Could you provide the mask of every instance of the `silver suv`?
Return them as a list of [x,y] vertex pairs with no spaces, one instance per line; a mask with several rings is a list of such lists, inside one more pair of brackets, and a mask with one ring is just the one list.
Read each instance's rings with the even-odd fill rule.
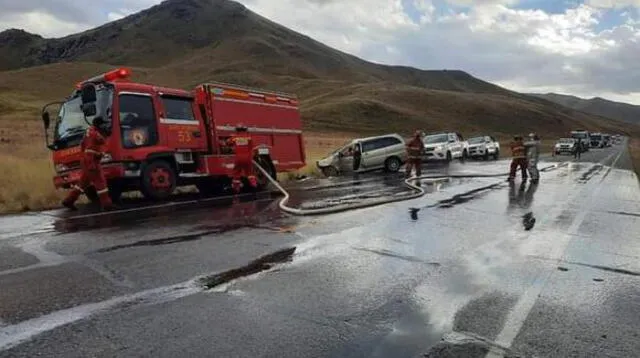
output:
[[326,176],[336,176],[343,173],[353,172],[354,156],[354,150],[359,149],[361,153],[361,160],[360,165],[356,172],[365,172],[384,169],[389,172],[397,172],[407,159],[407,154],[405,141],[402,136],[394,133],[386,135],[355,139],[343,146],[337,149],[321,160],[317,161],[316,165],[322,172]]

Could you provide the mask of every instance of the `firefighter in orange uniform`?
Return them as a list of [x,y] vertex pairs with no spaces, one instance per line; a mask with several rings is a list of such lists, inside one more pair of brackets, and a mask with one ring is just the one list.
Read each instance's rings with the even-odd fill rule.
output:
[[520,168],[523,182],[527,179],[527,164],[526,151],[523,140],[522,136],[515,136],[513,140],[510,145],[512,153],[512,159],[510,167],[510,172],[509,176],[508,181],[514,181],[518,167]]
[[236,129],[236,133],[230,138],[230,142],[233,146],[235,159],[232,183],[232,188],[235,193],[239,193],[242,187],[242,178],[246,177],[251,187],[256,188],[257,186],[257,179],[255,175],[253,175],[253,143],[251,138],[247,133],[247,128],[243,126],[238,126]]
[[421,131],[417,130],[414,135],[412,139],[407,145],[408,159],[406,167],[406,176],[408,179],[411,175],[413,167],[415,169],[416,175],[417,177],[421,176],[422,159],[424,152],[424,145],[421,138]]
[[68,195],[61,204],[66,207],[73,210],[76,209],[75,203],[81,194],[85,193],[88,188],[92,186],[94,187],[99,197],[101,207],[105,210],[110,210],[114,208],[109,195],[106,180],[100,162],[101,159],[104,154],[104,148],[106,141],[100,126],[104,123],[102,117],[96,117],[93,121],[92,125],[88,127],[80,146],[82,154],[81,161],[81,176],[78,185],[74,185]]

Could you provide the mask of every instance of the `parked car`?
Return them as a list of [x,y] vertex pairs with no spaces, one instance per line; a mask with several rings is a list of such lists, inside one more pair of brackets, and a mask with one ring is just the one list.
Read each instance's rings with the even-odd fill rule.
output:
[[316,164],[323,174],[328,177],[353,172],[353,153],[356,148],[360,149],[362,154],[360,166],[357,172],[365,172],[377,170],[384,170],[390,172],[397,172],[407,160],[407,154],[405,141],[403,137],[395,133],[379,136],[355,139],[343,146],[337,149],[324,158],[318,161]]
[[591,133],[589,139],[590,137],[590,147],[593,148],[603,148],[605,145],[604,139],[602,134],[600,133]]
[[565,153],[569,154],[573,154],[575,150],[575,145],[576,147],[577,143],[576,139],[572,138],[561,138],[555,143],[553,151],[554,155],[559,155]]
[[425,161],[444,161],[449,162],[453,159],[465,160],[468,154],[468,144],[459,133],[453,132],[446,132],[442,133],[431,134],[423,136],[422,140],[425,147]]
[[499,159],[500,149],[500,144],[494,137],[487,135],[482,136],[473,137],[467,140],[468,144],[468,156],[475,159],[480,158],[487,160],[491,157],[495,160]]
[[581,130],[577,130],[571,131],[571,138],[573,138],[577,140],[580,139],[581,141],[581,152],[588,152],[590,147],[590,134],[588,131],[580,129]]

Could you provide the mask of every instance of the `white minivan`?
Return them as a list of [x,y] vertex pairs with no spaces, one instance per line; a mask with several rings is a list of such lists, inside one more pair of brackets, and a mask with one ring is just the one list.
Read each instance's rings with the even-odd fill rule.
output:
[[365,172],[377,170],[384,170],[390,172],[397,172],[407,160],[407,154],[405,141],[403,137],[396,133],[372,137],[354,139],[347,144],[337,149],[321,160],[317,161],[316,165],[322,172],[327,177],[353,172],[354,156],[353,157],[354,150],[359,149],[361,153],[361,160],[360,165],[356,172]]

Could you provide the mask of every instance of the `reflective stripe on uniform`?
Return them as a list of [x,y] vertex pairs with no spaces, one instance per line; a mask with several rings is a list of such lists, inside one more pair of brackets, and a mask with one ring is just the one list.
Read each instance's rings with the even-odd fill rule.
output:
[[105,189],[97,191],[97,194],[104,194],[109,192],[108,188],[105,188]]
[[76,190],[82,193],[84,193],[84,190],[80,187],[77,185],[73,185],[71,186],[72,190]]
[[98,155],[102,155],[104,153],[90,149],[85,149],[84,151],[85,153],[89,153]]

